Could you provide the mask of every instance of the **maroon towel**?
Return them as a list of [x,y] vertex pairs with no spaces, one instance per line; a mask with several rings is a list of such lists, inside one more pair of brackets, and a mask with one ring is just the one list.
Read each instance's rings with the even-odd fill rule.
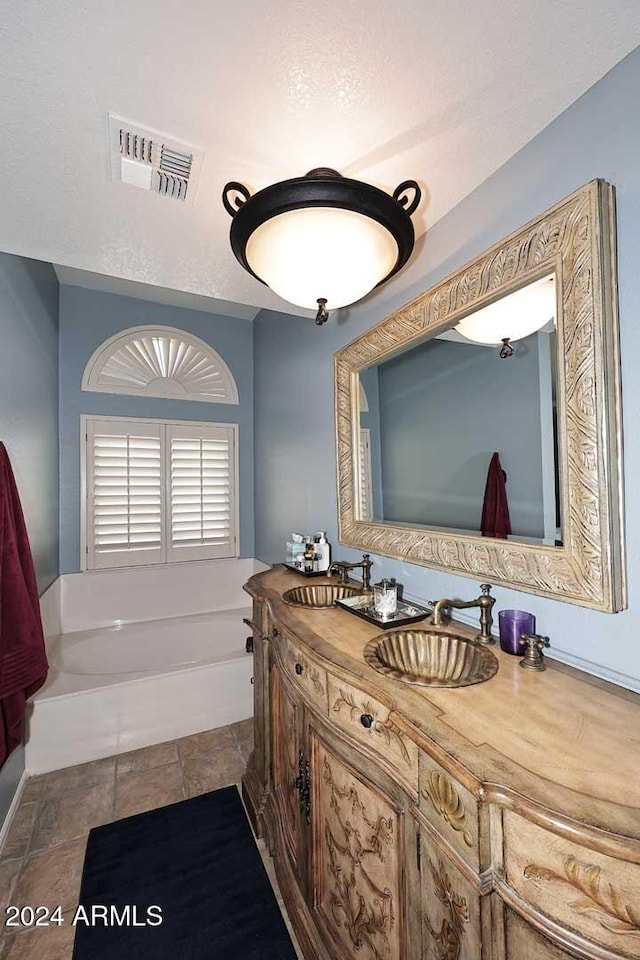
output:
[[511,532],[511,528],[506,488],[506,474],[501,466],[499,455],[496,451],[492,456],[488,472],[483,505],[481,523],[482,536],[505,539]]
[[35,574],[24,518],[10,462],[4,444],[0,443],[0,767],[22,740],[22,731],[26,700],[44,683],[48,670]]

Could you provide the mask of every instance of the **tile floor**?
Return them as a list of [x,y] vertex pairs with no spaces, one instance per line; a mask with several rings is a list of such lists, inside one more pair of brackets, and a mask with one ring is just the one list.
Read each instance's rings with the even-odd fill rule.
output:
[[[68,921],[77,904],[86,842],[89,830],[93,827],[239,782],[252,747],[252,720],[112,757],[29,778],[0,856],[0,909],[4,923],[0,932],[0,960],[71,960],[74,931]],[[62,925],[8,932],[4,926],[5,908],[7,904],[61,906],[66,923]],[[260,841],[259,847],[280,906],[284,910],[270,861]]]

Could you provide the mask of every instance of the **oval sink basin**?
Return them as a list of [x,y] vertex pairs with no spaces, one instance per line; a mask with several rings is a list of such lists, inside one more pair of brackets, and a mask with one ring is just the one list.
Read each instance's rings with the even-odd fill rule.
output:
[[358,595],[361,591],[348,585],[332,584],[311,584],[287,590],[283,595],[282,600],[291,605],[309,608],[330,608],[336,600]]
[[367,663],[379,672],[389,677],[412,684],[439,687],[460,687],[483,682],[494,676],[498,669],[497,657],[486,647],[475,643],[462,637],[433,630],[397,630],[372,638],[365,647],[364,656]]

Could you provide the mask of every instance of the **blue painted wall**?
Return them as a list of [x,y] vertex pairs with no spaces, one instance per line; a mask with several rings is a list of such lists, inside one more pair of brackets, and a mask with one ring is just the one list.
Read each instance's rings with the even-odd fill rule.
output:
[[[35,261],[0,253],[0,438],[8,449],[19,490],[32,550],[40,595],[58,575],[58,365],[57,361],[58,313],[58,283],[52,266]],[[24,769],[24,752],[18,748],[0,772],[0,825],[4,819]]]
[[[60,519],[61,526],[60,567],[62,574],[80,571],[80,414],[239,423],[240,554],[244,557],[254,556],[253,521],[253,332],[251,321],[218,316],[75,287],[61,286],[60,293]],[[240,405],[219,404],[96,393],[81,390],[82,377],[87,362],[96,348],[108,338],[121,331],[144,324],[166,325],[185,330],[210,344],[224,359],[236,380]]]
[[[497,587],[498,607],[519,607],[537,614],[539,631],[551,635],[555,655],[640,689],[640,589],[640,498],[632,495],[640,475],[640,432],[634,428],[640,415],[640,185],[640,125],[629,120],[636,115],[640,81],[640,49],[635,51],[429,231],[424,239],[424,257],[430,268],[421,281],[403,294],[392,296],[384,288],[365,302],[331,318],[327,325],[318,329],[313,322],[265,311],[255,321],[256,476],[261,479],[256,491],[256,555],[269,563],[282,559],[285,536],[292,529],[327,529],[337,556],[352,558],[355,552],[337,545],[336,498],[333,404],[333,353],[392,311],[588,181],[600,176],[617,187],[619,290],[625,435],[624,461],[627,495],[626,516],[629,592],[629,611],[613,616]],[[410,564],[377,558],[372,575],[397,576],[409,594],[421,598],[449,596],[469,598],[477,594],[475,582]],[[429,171],[416,171],[427,179]]]
[[[518,342],[514,356],[507,361],[499,357],[499,349],[432,338],[379,366],[379,399],[384,519],[464,530],[480,531],[485,486],[492,454],[498,451],[507,479],[507,493],[512,531],[515,536],[543,538],[544,528],[542,489],[542,455],[540,433],[540,396],[537,333]],[[554,464],[544,464],[552,473]]]

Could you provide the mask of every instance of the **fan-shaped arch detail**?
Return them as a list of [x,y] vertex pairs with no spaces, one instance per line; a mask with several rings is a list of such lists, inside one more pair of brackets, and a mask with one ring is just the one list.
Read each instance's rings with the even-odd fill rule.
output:
[[222,357],[207,343],[185,331],[173,327],[138,326],[121,332],[107,340],[94,352],[85,369],[82,384],[82,390],[132,395],[138,395],[219,403],[238,404],[238,392],[234,378]]

